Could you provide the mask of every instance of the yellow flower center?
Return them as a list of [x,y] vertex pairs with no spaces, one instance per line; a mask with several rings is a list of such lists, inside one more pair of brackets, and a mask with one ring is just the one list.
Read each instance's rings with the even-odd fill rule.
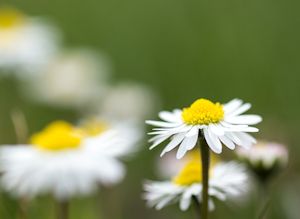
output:
[[[191,185],[195,183],[201,183],[202,181],[202,165],[199,150],[194,150],[188,154],[187,158],[190,160],[186,163],[186,164],[180,171],[178,175],[173,178],[173,183],[183,186],[187,186]],[[211,166],[209,175],[210,174],[211,176],[214,167],[219,161],[217,157],[212,155],[211,157],[210,164]]]
[[7,8],[4,8],[0,9],[0,29],[8,29],[19,25],[22,24],[23,20],[24,20],[24,16],[18,11],[14,9]]
[[207,125],[213,123],[217,123],[221,121],[224,117],[224,113],[223,106],[219,103],[214,103],[206,99],[197,99],[191,106],[187,108],[184,108],[182,112],[182,117],[185,123],[189,125]]
[[79,147],[84,136],[82,131],[76,128],[75,128],[70,124],[66,122],[62,121],[57,121],[52,123],[48,126],[42,131],[38,133],[33,135],[30,140],[31,144],[35,145],[38,148],[44,150],[58,151],[62,150],[71,149],[75,149]]

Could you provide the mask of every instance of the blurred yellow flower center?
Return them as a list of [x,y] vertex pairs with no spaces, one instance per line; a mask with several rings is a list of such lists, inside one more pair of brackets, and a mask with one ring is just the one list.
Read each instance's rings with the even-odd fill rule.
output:
[[98,120],[89,120],[91,121],[84,122],[80,127],[87,136],[96,136],[100,134],[108,129],[108,125],[106,123],[97,121]]
[[197,99],[191,106],[187,108],[184,108],[182,113],[182,117],[185,123],[189,125],[207,125],[213,123],[217,123],[221,121],[222,120],[224,116],[224,112],[223,107],[220,103],[214,103],[206,99]]
[[[202,166],[200,152],[197,148],[187,154],[187,159],[189,160],[186,164],[180,171],[178,175],[173,178],[173,183],[183,186],[187,186],[191,185],[195,183],[201,183],[202,181]],[[211,169],[210,167],[210,174],[212,174],[213,169],[215,165],[219,162],[218,158],[212,154],[210,162]]]
[[66,122],[62,121],[57,121],[52,123],[48,126],[42,131],[38,133],[33,135],[30,140],[31,140],[31,143],[40,149],[46,150],[57,151],[69,149],[75,149],[79,147],[84,136],[82,131],[76,128],[75,128],[70,124]]
[[178,185],[187,186],[192,184],[201,182],[202,180],[202,169],[201,162],[199,161],[189,161],[179,173],[175,178],[174,176],[173,182]]
[[14,9],[3,8],[2,10],[0,7],[0,30],[1,28],[6,29],[11,28],[19,25],[23,22],[24,18],[24,16],[18,11]]

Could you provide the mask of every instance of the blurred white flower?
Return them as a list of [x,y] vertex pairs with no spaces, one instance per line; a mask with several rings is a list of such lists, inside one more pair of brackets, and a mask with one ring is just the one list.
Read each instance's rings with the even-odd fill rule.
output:
[[20,77],[25,77],[26,73],[35,73],[53,57],[57,52],[60,39],[57,29],[48,23],[37,18],[31,18],[12,8],[0,8],[0,68],[6,70],[2,72],[16,71]]
[[251,104],[245,103],[239,99],[235,99],[223,105],[219,103],[214,103],[206,99],[201,98],[197,100],[189,107],[182,109],[176,109],[171,112],[167,111],[163,111],[159,113],[159,117],[164,121],[146,121],[146,123],[156,127],[149,134],[154,136],[148,141],[152,143],[150,150],[168,139],[170,140],[169,144],[163,149],[161,156],[174,149],[178,146],[176,157],[179,159],[185,155],[187,151],[191,150],[196,146],[199,136],[203,136],[211,150],[218,154],[222,152],[222,144],[233,150],[236,145],[248,148],[257,141],[250,135],[246,132],[258,132],[257,128],[250,126],[258,123],[263,119],[257,115],[240,115],[242,114],[251,108]]
[[[144,186],[145,192],[144,197],[149,207],[154,207],[159,210],[168,205],[179,202],[180,208],[183,211],[187,210],[191,204],[192,200],[196,201],[201,205],[202,180],[201,175],[202,168],[201,167],[201,161],[198,159],[192,159],[186,163],[178,175],[172,179],[174,180],[158,182],[152,181],[146,182]],[[215,198],[224,201],[230,198],[239,198],[248,191],[248,178],[244,166],[234,162],[221,163],[213,164],[210,172],[209,189],[209,195],[210,197],[209,202],[210,210],[214,210],[214,204],[213,199]]]
[[260,141],[251,148],[247,150],[242,148],[240,148],[236,151],[238,156],[242,161],[246,162],[251,169],[260,177],[267,178],[269,177],[269,175],[282,168],[286,166],[288,161],[288,151],[285,145],[280,144],[273,142]]
[[18,197],[25,197],[30,198],[43,193],[50,193],[60,200],[67,199],[76,195],[86,195],[90,193],[100,185],[112,185],[121,181],[125,174],[125,167],[118,158],[123,155],[123,146],[128,148],[130,143],[115,130],[109,129],[102,130],[97,136],[93,138],[84,130],[62,121],[58,121],[51,124],[42,131],[32,136],[30,144],[26,145],[11,145],[0,147],[0,161],[1,181],[3,188]]
[[40,74],[35,77],[30,78],[28,82],[24,88],[30,91],[30,96],[39,101],[46,104],[60,107],[73,108],[77,108],[81,109],[90,108],[99,102],[103,95],[107,85],[106,85],[110,70],[110,66],[108,60],[105,56],[86,49],[77,49],[63,52],[59,55],[46,66]]
[[155,92],[146,86],[141,84],[130,82],[124,82],[117,85],[110,87],[102,101],[99,106],[101,114],[105,115],[106,117],[111,118],[117,120],[127,120],[138,122],[143,122],[147,117],[152,115],[158,107],[159,103],[159,99]]

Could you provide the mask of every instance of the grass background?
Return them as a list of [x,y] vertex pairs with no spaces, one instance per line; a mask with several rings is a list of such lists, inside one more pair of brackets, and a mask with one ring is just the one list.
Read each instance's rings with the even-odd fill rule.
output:
[[[86,46],[107,53],[114,63],[114,80],[133,80],[150,85],[160,94],[164,110],[189,105],[195,98],[204,97],[223,102],[238,97],[254,104],[251,112],[259,113],[264,117],[264,121],[260,126],[261,131],[257,137],[283,142],[288,145],[290,152],[290,164],[286,171],[278,178],[274,185],[272,208],[269,218],[280,219],[285,218],[296,219],[298,209],[295,203],[299,203],[300,169],[299,135],[300,89],[299,85],[300,79],[300,32],[299,1],[293,0],[280,1],[262,0],[227,0],[200,0],[108,0],[103,1],[95,0],[50,0],[13,0],[6,2],[32,15],[47,16],[64,32],[64,44],[69,48]],[[128,163],[128,174],[124,182],[115,188],[102,191],[100,205],[107,209],[102,212],[105,219],[162,218],[191,218],[193,211],[182,213],[174,205],[159,212],[146,208],[141,198],[141,181],[146,178],[155,178],[155,160],[158,155],[159,150],[148,152],[146,142],[143,151]],[[29,121],[30,132],[38,130],[48,122],[56,119],[77,120],[77,114],[72,111],[65,111],[38,105],[23,99],[18,90],[18,84],[11,78],[0,78],[0,143],[15,143],[15,137],[9,114],[14,107],[22,109]],[[218,203],[218,209],[213,218],[253,218],[258,196],[254,193],[245,207],[237,208]],[[95,197],[73,200],[71,206],[71,219],[94,219],[96,209]],[[55,206],[50,197],[43,197],[31,203],[30,219],[52,219]],[[6,194],[1,193],[0,218],[9,219],[16,217],[16,202]]]

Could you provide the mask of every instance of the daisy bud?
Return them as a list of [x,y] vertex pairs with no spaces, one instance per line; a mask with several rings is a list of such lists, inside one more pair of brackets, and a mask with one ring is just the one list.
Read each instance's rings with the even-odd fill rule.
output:
[[255,173],[260,179],[264,181],[286,166],[288,161],[288,153],[287,149],[284,145],[272,142],[259,141],[258,143],[248,150],[240,147],[237,151],[237,154],[240,160],[244,161]]

